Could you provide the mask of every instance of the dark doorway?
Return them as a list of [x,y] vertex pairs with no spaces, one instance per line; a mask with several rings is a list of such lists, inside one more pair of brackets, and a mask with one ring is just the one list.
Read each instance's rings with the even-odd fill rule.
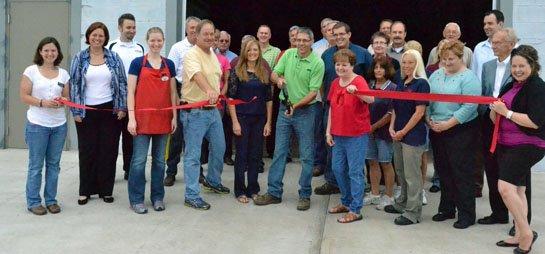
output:
[[188,0],[188,15],[211,19],[219,29],[228,31],[232,36],[231,50],[238,53],[240,46],[240,38],[246,34],[255,35],[259,25],[266,24],[270,26],[273,34],[271,44],[283,49],[288,47],[288,30],[290,26],[295,25],[312,27],[317,41],[321,36],[319,24],[322,18],[327,17],[343,21],[350,25],[352,30],[352,42],[367,47],[371,36],[378,28],[380,20],[386,18],[405,22],[408,30],[407,40],[417,40],[423,45],[425,58],[442,37],[442,30],[447,22],[457,22],[462,28],[462,39],[468,47],[472,48],[480,41],[486,39],[482,27],[483,14],[492,8],[492,0],[477,1],[473,0],[440,1],[436,0],[398,0],[380,1],[348,0],[338,1],[316,0],[283,1],[265,0],[258,1],[250,0],[232,0],[218,1]]

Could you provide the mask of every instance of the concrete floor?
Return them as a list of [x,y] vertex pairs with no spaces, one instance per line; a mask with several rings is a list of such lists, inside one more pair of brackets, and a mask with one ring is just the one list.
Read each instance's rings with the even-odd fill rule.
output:
[[[512,249],[495,247],[494,243],[506,237],[508,225],[483,226],[476,225],[462,231],[452,228],[453,220],[439,223],[431,221],[431,216],[436,212],[439,194],[428,194],[429,204],[423,208],[424,222],[414,226],[400,227],[393,224],[393,216],[377,210],[373,207],[364,207],[364,221],[343,225],[336,222],[337,215],[327,215],[327,208],[338,204],[339,196],[312,196],[311,210],[303,212],[295,210],[297,199],[297,182],[301,166],[297,162],[288,164],[285,179],[285,193],[281,204],[264,207],[237,203],[232,195],[202,194],[213,207],[208,211],[199,211],[183,206],[184,185],[180,175],[174,187],[167,187],[165,201],[167,209],[162,212],[149,211],[147,215],[137,215],[128,208],[127,182],[122,179],[123,171],[118,171],[114,192],[115,202],[109,205],[94,197],[85,207],[77,205],[78,176],[77,153],[72,151],[63,153],[59,183],[58,198],[63,211],[56,215],[35,216],[26,211],[24,193],[27,168],[27,151],[15,149],[0,150],[0,194],[3,205],[0,211],[0,253],[235,253],[420,253],[512,253]],[[533,229],[541,233],[540,238],[545,237],[544,197],[545,189],[540,187],[545,183],[545,163],[539,163],[533,176]],[[481,217],[490,213],[486,189],[485,196],[477,200],[477,216]],[[233,184],[233,167],[224,166],[223,184],[231,188]],[[534,246],[532,253],[545,253],[545,240],[539,239]],[[260,176],[262,192],[266,190],[266,174]],[[313,179],[313,187],[323,183],[323,177]],[[265,160],[267,168],[271,160]]]

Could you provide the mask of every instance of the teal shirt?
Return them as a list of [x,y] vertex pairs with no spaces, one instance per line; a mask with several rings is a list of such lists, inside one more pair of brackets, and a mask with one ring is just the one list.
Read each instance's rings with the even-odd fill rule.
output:
[[[482,87],[476,75],[469,69],[453,75],[447,76],[445,74],[444,68],[441,68],[433,73],[429,79],[430,89],[430,93],[441,94],[471,95],[480,96],[482,91]],[[460,123],[465,123],[474,119],[477,117],[477,104],[469,103],[457,103],[435,102],[431,102],[426,112],[432,121],[446,121],[453,117]]]
[[[321,87],[325,69],[323,60],[314,53],[312,52],[305,58],[301,58],[298,54],[297,48],[295,48],[286,50],[275,67],[274,68],[274,72],[279,75],[284,77],[286,81],[286,85],[289,98],[292,103],[297,103],[312,91],[317,92]],[[281,91],[279,98],[283,100],[284,96]],[[314,99],[311,103],[315,103]]]

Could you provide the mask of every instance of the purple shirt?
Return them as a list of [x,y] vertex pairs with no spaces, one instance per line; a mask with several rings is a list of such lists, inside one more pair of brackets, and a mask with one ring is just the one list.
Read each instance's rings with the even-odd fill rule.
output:
[[[526,134],[518,128],[518,126],[512,121],[503,117],[500,120],[499,138],[498,143],[504,145],[508,146],[527,145],[533,145],[541,148],[545,148],[545,141],[536,136],[531,136]],[[516,82],[511,89],[502,96],[502,100],[503,99],[508,109],[510,110],[512,106],[513,99],[518,93],[522,89],[523,83]]]

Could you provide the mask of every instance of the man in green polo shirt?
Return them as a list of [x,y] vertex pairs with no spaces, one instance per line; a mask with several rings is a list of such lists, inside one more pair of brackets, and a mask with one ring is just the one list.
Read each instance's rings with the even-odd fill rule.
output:
[[272,34],[270,27],[266,25],[261,25],[258,29],[257,34],[256,34],[258,39],[260,48],[262,52],[262,56],[264,60],[268,63],[272,70],[275,66],[276,62],[275,62],[277,58],[281,51],[278,47],[273,46],[269,44]]
[[268,178],[268,190],[266,194],[256,197],[255,205],[264,205],[280,203],[282,198],[283,179],[288,151],[290,146],[290,134],[295,131],[298,141],[302,170],[299,181],[300,186],[299,193],[299,201],[297,205],[297,210],[308,210],[310,206],[312,171],[314,159],[314,124],[317,111],[316,98],[317,93],[321,86],[324,73],[324,62],[312,52],[311,46],[314,40],[312,31],[308,28],[300,28],[296,38],[297,48],[287,49],[274,68],[271,79],[280,88],[286,87],[280,94],[280,100],[284,102],[286,90],[292,105],[289,110],[285,104],[280,105],[276,127],[276,139],[274,155]]

